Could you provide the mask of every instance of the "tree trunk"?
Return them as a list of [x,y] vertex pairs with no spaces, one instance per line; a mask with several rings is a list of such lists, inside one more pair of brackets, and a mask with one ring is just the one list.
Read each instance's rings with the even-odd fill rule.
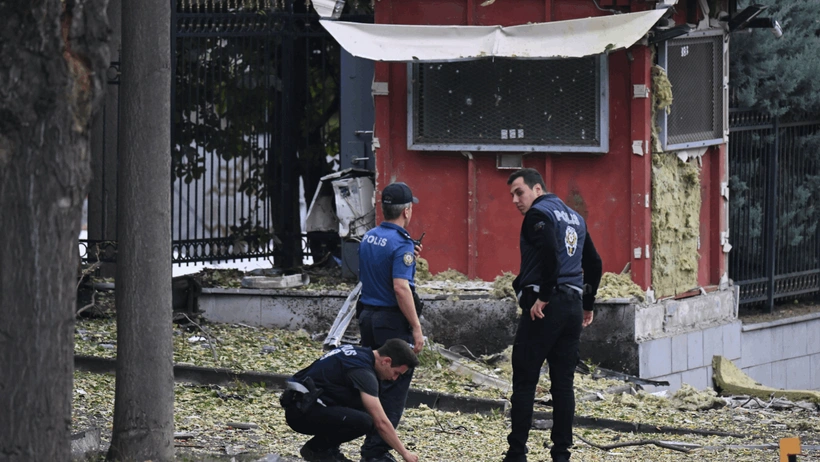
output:
[[170,33],[171,3],[167,0],[143,0],[122,2],[121,127],[119,140],[118,191],[118,252],[116,274],[116,294],[118,342],[114,424],[108,459],[165,461],[173,458],[173,406],[174,392],[172,331],[171,264],[171,209],[170,98],[171,78]]
[[105,0],[47,0],[0,2],[0,158],[0,309],[3,316],[0,332],[0,460],[68,460],[70,456],[70,435],[73,371],[73,334],[78,262],[77,239],[80,227],[82,206],[90,175],[88,148],[90,117],[101,90],[101,78],[107,61]]

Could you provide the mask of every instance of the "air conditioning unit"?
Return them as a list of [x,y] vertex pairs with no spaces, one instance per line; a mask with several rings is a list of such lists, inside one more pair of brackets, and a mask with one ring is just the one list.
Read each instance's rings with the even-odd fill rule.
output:
[[533,60],[495,58],[454,62],[425,62],[408,64],[408,148],[415,150],[455,151],[507,151],[528,152],[535,151],[604,153],[608,151],[608,80],[607,55],[580,58]]
[[662,148],[667,151],[721,144],[728,142],[728,35],[721,29],[692,32],[684,36],[663,42],[658,45],[658,64],[664,68],[671,83],[673,99],[669,114],[665,110],[659,111],[658,118]]

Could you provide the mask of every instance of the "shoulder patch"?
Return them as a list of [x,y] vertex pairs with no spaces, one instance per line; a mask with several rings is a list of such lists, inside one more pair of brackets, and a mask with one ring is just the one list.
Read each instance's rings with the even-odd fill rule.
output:
[[406,266],[410,266],[414,263],[415,257],[414,259],[414,254],[410,252],[406,252],[403,257],[403,261]]
[[540,221],[534,225],[534,231],[538,231],[542,230],[545,226],[545,222],[544,221]]

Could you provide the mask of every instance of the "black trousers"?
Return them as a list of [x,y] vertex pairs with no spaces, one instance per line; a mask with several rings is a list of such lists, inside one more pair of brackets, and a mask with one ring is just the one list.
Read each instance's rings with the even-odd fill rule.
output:
[[532,320],[528,311],[539,295],[527,289],[522,295],[522,306],[528,307],[522,314],[514,342],[512,357],[513,375],[513,393],[511,399],[511,432],[508,437],[509,449],[507,453],[507,460],[524,460],[527,449],[526,445],[532,422],[534,398],[540,371],[546,359],[549,365],[554,420],[551,435],[553,445],[551,452],[553,459],[569,458],[572,441],[572,427],[575,411],[575,402],[573,386],[575,368],[579,360],[579,340],[582,329],[583,313],[581,295],[574,292],[557,292],[552,295],[548,304],[543,310],[544,318]]
[[[362,346],[376,349],[380,347],[388,340],[392,338],[397,338],[412,344],[413,340],[412,334],[409,324],[403,314],[397,310],[375,310],[365,307],[359,318]],[[382,381],[380,385],[379,398],[386,415],[394,428],[397,428],[404,411],[414,369],[410,369],[395,381]],[[376,458],[390,450],[389,446],[374,429],[367,436],[361,450],[361,456],[369,458]]]
[[285,411],[286,422],[295,432],[315,436],[306,444],[315,451],[321,451],[333,448],[338,448],[340,444],[356,439],[374,430],[374,424],[370,415],[363,411],[341,406],[333,406],[325,407],[315,402],[305,414],[294,405],[288,406]]

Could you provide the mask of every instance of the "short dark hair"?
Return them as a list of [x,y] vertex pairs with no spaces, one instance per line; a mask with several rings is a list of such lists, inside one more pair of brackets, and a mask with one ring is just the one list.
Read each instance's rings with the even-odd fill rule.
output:
[[416,355],[407,342],[396,338],[387,340],[380,348],[376,349],[380,356],[391,358],[391,367],[398,367],[406,365],[410,368],[415,368],[420,363]]
[[530,168],[523,168],[512,173],[507,180],[507,185],[511,185],[517,178],[523,178],[524,183],[529,187],[533,189],[536,184],[540,184],[542,188],[546,193],[547,189],[544,180],[537,170]]
[[410,208],[413,203],[399,204],[394,205],[382,203],[382,209],[384,216],[385,220],[394,220],[400,217],[404,209]]

